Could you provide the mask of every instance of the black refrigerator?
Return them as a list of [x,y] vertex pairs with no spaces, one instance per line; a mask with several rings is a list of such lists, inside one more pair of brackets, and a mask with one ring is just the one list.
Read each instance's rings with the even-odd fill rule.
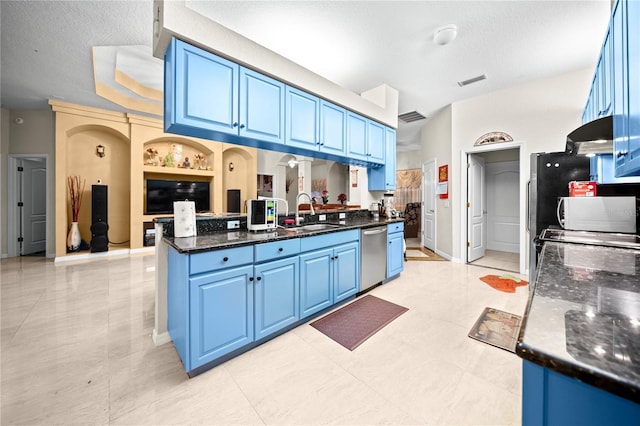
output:
[[532,153],[530,161],[530,180],[527,188],[528,194],[528,228],[530,239],[529,256],[529,281],[534,282],[538,253],[541,248],[537,239],[542,231],[547,228],[560,228],[557,218],[557,206],[559,197],[569,197],[569,181],[590,181],[590,158],[584,156],[570,155],[564,152],[557,152],[553,153]]

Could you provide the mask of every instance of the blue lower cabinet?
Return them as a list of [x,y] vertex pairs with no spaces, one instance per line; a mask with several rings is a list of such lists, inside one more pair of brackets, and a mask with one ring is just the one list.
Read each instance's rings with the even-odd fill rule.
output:
[[190,365],[186,369],[191,370],[254,341],[254,285],[251,279],[254,273],[252,265],[247,265],[201,276],[190,279]]
[[299,266],[299,260],[298,256],[291,257],[254,266],[254,272],[255,316],[254,320],[255,328],[255,341],[260,339],[276,332],[296,322],[299,318],[298,272]]
[[400,273],[404,270],[404,222],[400,222],[388,225],[388,230],[387,241],[388,245],[387,250],[387,278],[392,277]]
[[301,319],[327,308],[333,304],[333,290],[332,267],[333,248],[327,248],[307,253],[300,255],[300,317]]
[[334,303],[337,303],[355,295],[359,289],[360,278],[359,273],[360,270],[359,265],[360,258],[358,242],[351,242],[334,248],[333,270],[334,282],[333,288],[334,292]]
[[548,369],[527,361],[523,361],[522,416],[522,426],[569,425],[593,426],[608,425],[622,426],[627,425],[638,425],[640,420],[640,405],[618,396],[584,383],[578,380]]
[[359,242],[355,241],[306,253],[300,256],[300,265],[301,269],[300,278],[301,319],[313,314],[355,295],[359,289],[360,278],[359,273],[360,269],[359,265],[360,261]]

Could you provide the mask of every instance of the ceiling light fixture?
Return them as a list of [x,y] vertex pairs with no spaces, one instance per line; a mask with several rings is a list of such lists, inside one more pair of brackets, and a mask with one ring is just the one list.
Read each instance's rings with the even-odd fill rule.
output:
[[471,78],[463,81],[459,81],[457,84],[461,87],[462,87],[484,80],[487,78],[486,74],[483,74],[476,77]]
[[448,44],[454,40],[457,36],[457,26],[453,24],[448,24],[440,27],[436,29],[433,35],[433,42],[439,45],[444,45]]
[[294,168],[298,163],[296,160],[292,159],[290,159],[287,164],[290,168]]

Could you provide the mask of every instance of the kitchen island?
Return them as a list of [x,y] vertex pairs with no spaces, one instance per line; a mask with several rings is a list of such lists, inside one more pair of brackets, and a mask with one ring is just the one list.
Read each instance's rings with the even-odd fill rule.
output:
[[[171,236],[172,222],[161,220],[164,236],[157,247],[157,276],[166,280],[158,279],[157,304],[166,301],[166,317],[167,330],[189,376],[193,376],[254,347],[356,297],[360,290],[360,229],[384,225],[396,232],[402,232],[403,219],[371,220],[367,210],[326,214],[325,221],[319,222],[318,215],[305,217],[304,226],[281,227],[266,231],[251,232],[246,230],[246,216],[238,229],[224,230],[243,218],[198,219],[198,236],[177,238]],[[394,261],[402,263],[403,249],[394,244]],[[396,275],[401,271],[388,268]]]
[[522,424],[527,425],[570,424],[590,425],[615,424],[640,425],[640,250],[621,248],[547,241],[542,248],[537,276],[532,286],[516,349],[517,355],[523,359]]

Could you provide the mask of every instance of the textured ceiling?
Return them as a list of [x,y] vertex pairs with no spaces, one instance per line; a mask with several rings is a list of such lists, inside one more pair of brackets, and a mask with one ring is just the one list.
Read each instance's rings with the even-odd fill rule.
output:
[[[186,5],[237,32],[352,91],[359,93],[385,83],[400,91],[400,113],[416,110],[428,117],[450,103],[535,79],[595,65],[608,21],[610,6],[609,0],[585,1],[327,1],[187,1]],[[152,47],[152,1],[4,1],[0,2],[1,28],[1,101],[3,109],[48,109],[47,99],[52,98],[85,105],[121,111],[126,109],[96,95],[92,59],[92,47],[138,45]],[[406,125],[401,123],[398,132],[398,150],[419,148],[419,130],[425,120]],[[438,46],[430,40],[436,27],[453,22],[458,26],[458,38],[448,46]],[[488,79],[466,87],[459,87],[457,82],[485,73]]]

